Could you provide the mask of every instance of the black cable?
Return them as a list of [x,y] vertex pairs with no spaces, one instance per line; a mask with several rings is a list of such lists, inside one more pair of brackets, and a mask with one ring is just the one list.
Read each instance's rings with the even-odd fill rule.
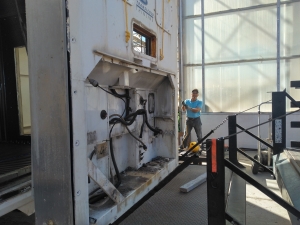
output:
[[144,109],[138,109],[137,111],[126,116],[124,119],[126,121],[132,117],[138,115],[143,115],[144,114],[146,110]]
[[91,161],[95,153],[95,148],[91,153],[89,158],[90,158]]
[[[126,115],[125,116],[129,115],[130,109],[129,104],[130,106],[130,101],[129,90],[126,90],[126,93],[122,95],[118,94],[113,88],[112,91],[113,92],[110,92],[99,86],[98,82],[96,80],[92,79],[88,79],[91,85],[95,86],[93,87],[98,87],[105,92],[114,96],[121,99],[125,104],[125,108],[122,114],[121,119],[123,115],[126,111]],[[111,157],[114,167],[118,181],[115,185],[116,188],[118,188],[121,183],[121,177],[118,169],[113,150],[112,139],[111,134],[112,130],[115,125],[117,121],[115,121],[111,129],[109,134],[110,148]],[[106,196],[105,192],[97,196],[93,196],[90,200],[89,198],[90,203],[92,203],[99,200]],[[89,157],[91,161],[95,153],[95,149],[94,149]],[[129,130],[127,126],[126,128],[132,136],[134,136]],[[143,144],[143,148],[146,149],[147,149],[146,145]],[[90,182],[90,178],[88,176],[88,182]],[[125,100],[123,98],[124,96],[126,99],[126,103]],[[135,118],[134,116],[133,121]]]
[[145,117],[143,114],[143,121],[141,127],[139,138],[142,138],[143,132],[145,121]]
[[109,122],[109,124],[114,124],[118,122],[120,122],[124,125],[129,126],[134,122],[136,117],[137,117],[138,114],[135,114],[130,121],[126,121],[123,119],[118,118],[116,117],[117,118],[112,118]]
[[[106,92],[109,94],[113,95],[113,96],[121,99],[125,104],[125,108],[122,114],[122,117],[125,112],[126,112],[126,117],[129,113],[130,109],[129,105],[130,103],[130,99],[129,92],[130,91],[126,90],[126,94],[121,95],[117,93],[113,88],[112,91],[113,92],[110,92],[99,86],[98,82],[96,80],[92,79],[88,79],[91,85],[95,87],[97,87]],[[126,103],[125,101],[122,97],[126,97]]]
[[108,93],[114,96],[115,97],[119,98],[126,104],[125,100],[123,98],[119,97],[111,92],[110,92],[99,86],[98,85],[99,88]]
[[[129,114],[123,121],[119,118],[114,118],[108,123],[112,124],[116,122],[117,121],[121,122],[123,124],[128,126],[132,124],[134,121],[137,115],[143,115],[145,116],[145,120],[146,124],[150,130],[154,132],[154,136],[158,135],[163,133],[161,129],[152,127],[148,122],[147,113],[145,109],[138,109],[135,113]],[[128,119],[130,119],[128,118],[133,118],[128,122],[124,121]]]
[[121,94],[117,93],[115,89],[111,89],[111,92],[116,96],[120,98],[124,97],[128,98],[126,97],[130,97],[129,96],[127,92],[125,94]]
[[115,94],[106,90],[100,86],[99,85],[97,81],[93,79],[89,79],[88,77],[88,79],[91,85],[94,85],[92,86],[97,87],[101,89],[109,94],[110,94],[118,98],[119,98],[126,104],[125,100],[122,98],[117,95],[119,94]]
[[127,117],[125,117],[123,121],[119,118],[114,118],[109,121],[110,124],[112,124],[116,122],[117,121],[121,122],[125,125],[130,126],[134,121],[137,116],[138,115],[142,115],[146,112],[145,111],[144,109],[140,109],[138,110],[134,113],[129,114]]
[[[132,137],[142,144],[143,149],[146,150],[147,148],[147,147],[142,141],[132,134],[132,133],[129,129],[127,125],[124,125],[127,130]],[[122,117],[121,117],[122,116],[118,114],[114,114],[109,117],[116,116],[120,117],[120,119],[121,123],[124,124],[126,123]]]
[[[110,92],[99,86],[98,82],[96,80],[92,79],[88,79],[91,85],[95,86],[93,87],[98,87],[102,90],[116,97],[121,99],[125,104],[125,108],[122,114],[122,116],[118,115],[120,118],[114,118],[109,121],[110,124],[114,124],[110,130],[109,135],[110,149],[111,157],[114,167],[118,181],[115,185],[117,189],[121,183],[121,178],[117,165],[115,158],[113,149],[111,133],[113,128],[117,122],[121,122],[125,126],[128,131],[134,138],[140,142],[145,150],[147,149],[147,146],[140,140],[133,135],[128,128],[128,126],[132,124],[137,116],[138,115],[143,115],[143,123],[144,125],[144,120],[151,131],[153,131],[155,136],[163,131],[157,128],[154,128],[148,123],[147,118],[147,113],[145,109],[139,110],[138,109],[135,113],[129,114],[130,110],[131,112],[129,105],[130,105],[130,101],[129,90],[127,89],[125,94],[121,94],[117,93],[115,89],[112,89],[111,92]],[[104,197],[104,193],[100,196],[92,197],[91,202],[97,201],[99,198],[103,198]],[[95,153],[95,150],[93,150],[90,156],[91,160]],[[126,112],[125,119],[122,118],[122,117],[125,111]],[[126,103],[123,98],[124,96],[126,99]],[[129,122],[125,121],[129,120]]]
[[[142,124],[139,138],[142,138],[143,132],[145,121],[145,117],[143,114],[143,120]],[[145,105],[147,101],[147,100],[143,100],[143,109],[147,108],[146,107]]]
[[145,117],[146,121],[145,119],[146,124],[150,130],[154,132],[154,136],[159,135],[157,134],[161,134],[164,132],[162,130],[156,127],[155,128],[150,125],[148,121],[147,114],[146,110],[145,113]]
[[115,96],[121,98],[122,100],[124,96],[126,98],[126,102],[124,101],[125,102],[126,116],[129,115],[129,114],[131,110],[129,106],[130,104],[130,99],[131,99],[129,95],[129,90],[127,89],[125,90],[125,94],[121,94],[117,93],[115,89],[111,89],[111,91],[114,95]]
[[116,162],[113,150],[112,139],[111,134],[112,130],[115,125],[116,124],[114,124],[111,129],[109,135],[110,147],[110,151],[112,160],[116,173],[118,180],[118,181],[115,185],[116,188],[118,188],[121,183],[121,178]]

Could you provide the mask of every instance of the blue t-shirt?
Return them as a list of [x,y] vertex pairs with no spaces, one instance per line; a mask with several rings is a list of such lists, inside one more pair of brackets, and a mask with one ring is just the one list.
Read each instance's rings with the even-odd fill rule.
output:
[[[195,101],[191,101],[191,99],[187,99],[183,102],[185,102],[185,104],[191,108],[200,108],[201,110],[202,106],[202,101],[198,100],[198,99]],[[187,117],[192,118],[196,118],[200,116],[200,111],[195,113],[190,110],[186,110],[187,114]]]

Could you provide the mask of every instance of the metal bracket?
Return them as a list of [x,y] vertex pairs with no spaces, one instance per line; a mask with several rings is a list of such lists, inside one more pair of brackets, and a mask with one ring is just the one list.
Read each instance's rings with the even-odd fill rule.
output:
[[86,159],[88,160],[88,176],[101,187],[102,190],[116,203],[120,203],[125,199],[124,197],[115,187],[107,178],[93,163],[90,159]]

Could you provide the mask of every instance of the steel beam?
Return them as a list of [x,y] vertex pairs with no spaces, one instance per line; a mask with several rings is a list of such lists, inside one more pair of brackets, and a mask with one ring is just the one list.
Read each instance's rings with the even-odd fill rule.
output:
[[[259,9],[273,7],[277,6],[277,3],[271,3],[269,4],[262,4],[254,6],[247,7],[241,8],[232,9],[219,11],[215,12],[207,13],[204,14],[205,17],[213,16],[226,14],[235,13],[246,11]],[[193,19],[191,18],[197,19],[203,16],[200,14],[196,14],[198,15],[192,15],[184,17],[184,19]],[[292,4],[298,2],[300,2],[300,0],[295,0],[291,1],[285,1],[280,3],[280,5]]]
[[28,52],[30,81],[32,134],[32,162],[34,197],[36,210],[35,214],[36,224],[74,224],[72,177],[71,129],[69,107],[69,81],[67,43],[66,10],[66,0],[28,0],[26,3]]
[[[224,64],[238,64],[250,62],[255,62],[272,61],[276,61],[277,59],[277,57],[269,58],[259,58],[249,59],[237,60],[221,61],[215,62],[205,63],[205,66],[221,65]],[[290,56],[284,56],[280,57],[280,60],[288,60],[293,59],[300,58],[300,55],[294,55]],[[193,64],[184,64],[185,67],[191,67],[202,66],[202,63],[197,63]]]
[[206,97],[205,92],[205,26],[204,9],[204,0],[201,0],[201,15],[202,33],[202,103],[203,101],[202,109],[204,109],[203,112],[205,112],[206,111],[205,102]]
[[280,6],[281,8],[280,4],[281,0],[277,0],[277,91],[280,91]]

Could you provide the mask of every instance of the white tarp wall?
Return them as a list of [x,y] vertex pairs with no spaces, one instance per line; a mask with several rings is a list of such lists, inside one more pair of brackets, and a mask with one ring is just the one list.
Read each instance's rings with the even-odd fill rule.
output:
[[[232,0],[213,1],[209,0],[204,0],[204,16],[205,78],[202,77],[202,39],[201,0],[182,1],[182,11],[183,47],[182,51],[183,67],[183,91],[182,98],[189,98],[192,88],[198,88],[200,92],[199,99],[205,98],[205,118],[212,121],[215,112],[240,112],[266,101],[272,98],[271,92],[277,91],[277,85],[279,82],[281,92],[285,89],[296,100],[300,100],[300,91],[290,87],[290,81],[299,80],[300,76],[300,25],[300,1],[281,1],[280,13],[280,80],[277,80],[277,0],[244,1]],[[261,112],[271,112],[271,104],[261,106]],[[203,120],[203,134],[208,133],[213,127],[206,127]],[[257,118],[258,107],[248,110],[253,113],[253,117]],[[289,104],[287,100],[287,111],[293,111]]]

